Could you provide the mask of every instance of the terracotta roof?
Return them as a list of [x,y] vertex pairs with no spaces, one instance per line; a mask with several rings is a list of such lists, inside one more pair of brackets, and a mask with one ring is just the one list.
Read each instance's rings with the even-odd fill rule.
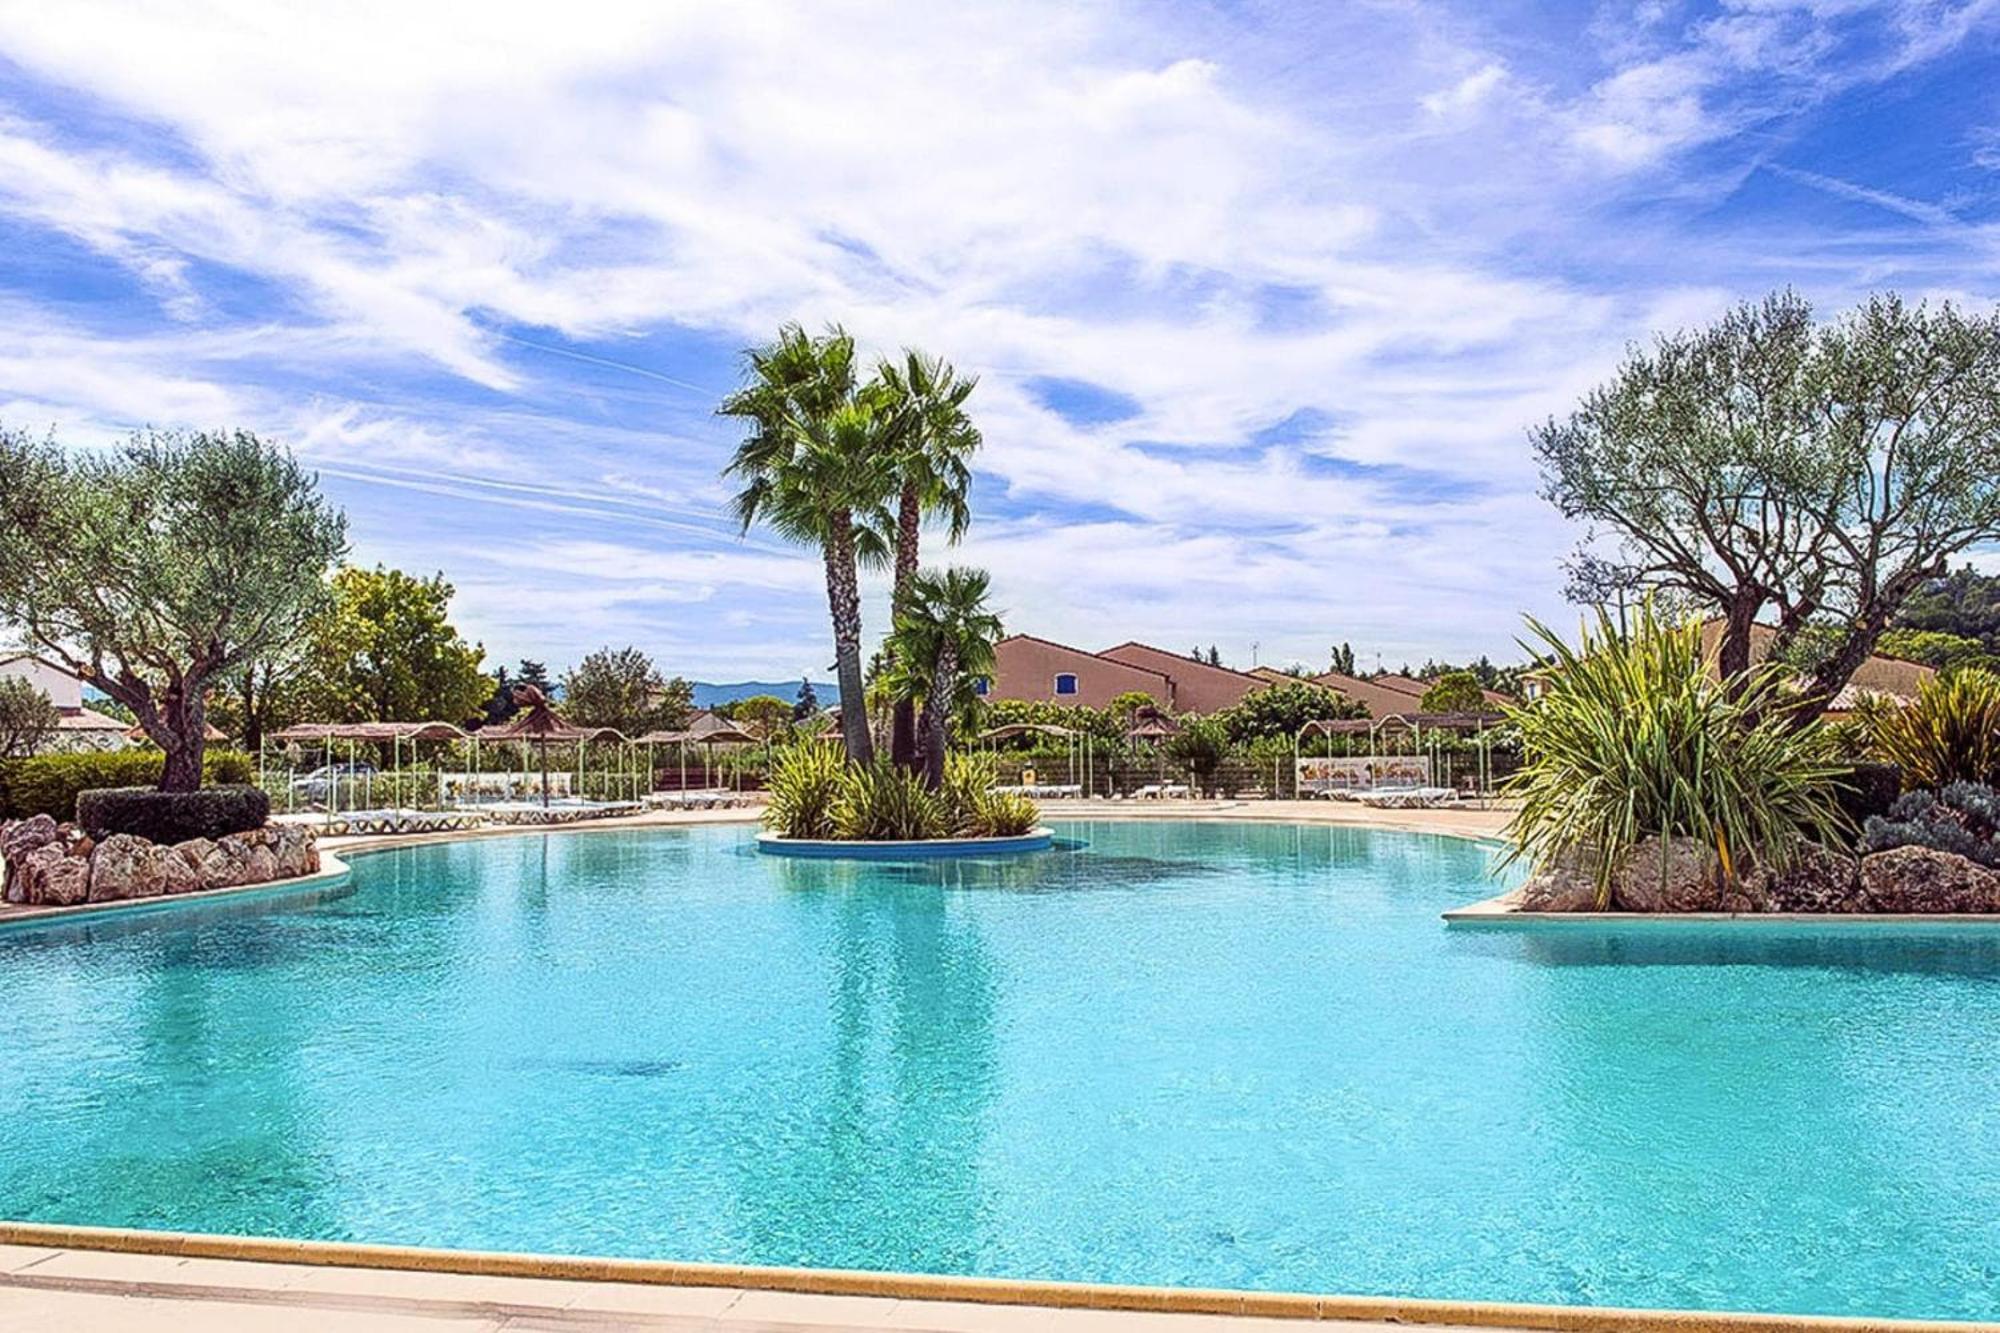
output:
[[1107,661],[1128,669],[1159,677],[1163,681],[1170,681],[1170,676],[1154,669],[1120,661],[1107,657],[1103,653],[1084,649],[1031,634],[1015,633],[1006,636],[997,643],[1019,640],[1041,644],[1063,651]]
[[1127,641],[1101,651],[1094,655],[1106,657],[1123,649],[1137,649],[1170,657],[1205,670],[1220,672],[1260,683],[1264,683],[1264,678],[1253,672],[1244,672],[1231,668],[1214,664],[1190,655],[1176,652],[1138,641]]
[[58,731],[111,731],[124,732],[129,724],[120,719],[109,716],[86,707],[59,710]]

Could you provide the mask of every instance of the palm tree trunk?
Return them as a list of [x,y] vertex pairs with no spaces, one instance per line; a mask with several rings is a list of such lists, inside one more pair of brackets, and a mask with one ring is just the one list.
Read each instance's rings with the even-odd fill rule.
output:
[[829,602],[834,637],[843,739],[851,760],[865,765],[873,761],[873,746],[868,724],[861,661],[861,612],[851,515],[844,511],[832,515],[824,554]]
[[933,673],[931,688],[926,701],[925,714],[924,761],[926,784],[934,790],[942,786],[945,756],[949,738],[949,718],[953,699],[955,695],[958,658],[954,645],[947,641],[940,649]]
[[[906,606],[911,583],[918,569],[921,520],[921,498],[914,484],[905,483],[899,497],[897,538],[894,556],[893,610],[899,614]],[[917,736],[915,705],[912,700],[899,700],[894,705],[891,734],[891,756],[897,765],[906,769],[913,768],[916,762]]]

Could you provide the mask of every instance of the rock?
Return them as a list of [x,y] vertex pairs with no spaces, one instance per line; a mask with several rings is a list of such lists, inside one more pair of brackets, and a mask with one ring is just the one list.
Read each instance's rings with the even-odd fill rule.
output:
[[248,833],[226,835],[215,843],[227,866],[223,876],[227,885],[234,886],[266,883],[277,877],[276,859],[261,837],[263,830],[253,830]]
[[281,878],[294,878],[318,872],[319,861],[314,832],[304,825],[274,825],[268,830],[273,834],[272,847],[277,866],[277,875]]
[[1760,869],[1746,877],[1746,882],[1761,891],[1767,903],[1762,910],[1793,913],[1851,913],[1863,910],[1860,901],[1860,860],[1850,853],[1830,849],[1814,842],[1803,845],[1790,866],[1776,871]]
[[49,843],[28,852],[17,861],[9,858],[10,876],[13,880],[9,901],[32,905],[65,906],[86,901],[89,895],[90,865],[85,859],[68,856],[60,844]]
[[149,841],[129,834],[112,834],[97,845],[89,857],[89,901],[109,901],[158,896],[166,892],[166,878],[162,866],[162,849]]
[[175,857],[188,866],[194,882],[189,889],[176,889],[170,885],[169,892],[200,891],[220,886],[214,878],[221,868],[221,856],[214,841],[204,838],[193,838],[173,845],[169,850]]
[[1612,874],[1611,901],[1614,908],[1622,911],[1660,913],[1704,912],[1742,910],[1725,904],[1720,866],[1711,849],[1689,837],[1676,837],[1666,841],[1654,835],[1640,842]]
[[164,893],[171,895],[199,891],[207,886],[203,876],[201,862],[187,853],[180,846],[158,847],[160,873]]
[[1567,853],[1523,883],[1513,896],[1516,910],[1534,912],[1583,912],[1599,910],[1598,889],[1594,875],[1582,863],[1583,858],[1574,853]]
[[1882,913],[1926,913],[1939,914],[2000,912],[2000,875],[1962,856],[1916,846],[1904,846],[1863,856],[1860,866],[1860,898],[1863,911]]
[[0,855],[10,862],[22,859],[37,848],[59,841],[62,835],[61,826],[54,818],[44,813],[7,824],[0,836]]

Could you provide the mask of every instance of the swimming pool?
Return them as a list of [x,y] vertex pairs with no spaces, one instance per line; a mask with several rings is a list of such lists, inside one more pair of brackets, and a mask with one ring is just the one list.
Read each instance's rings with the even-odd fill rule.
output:
[[747,827],[541,834],[400,849],[356,858],[351,891],[319,901],[193,904],[140,918],[0,931],[0,1216],[26,1220],[714,1261],[1453,1298],[1981,1318],[2000,1312],[2000,940],[1974,935],[1690,927],[1544,933],[1447,929],[1438,913],[1494,892],[1479,844],[1342,827],[1151,821],[1059,827],[1088,847],[989,863],[858,865],[758,858]]

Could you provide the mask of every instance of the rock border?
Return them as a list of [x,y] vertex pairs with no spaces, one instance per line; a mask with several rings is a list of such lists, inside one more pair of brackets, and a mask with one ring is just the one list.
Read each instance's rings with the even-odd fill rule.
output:
[[19,928],[44,927],[81,918],[113,914],[133,915],[168,911],[185,904],[214,903],[221,900],[308,893],[327,889],[345,882],[352,872],[348,863],[335,853],[320,852],[320,869],[312,874],[254,884],[223,886],[174,894],[59,905],[0,904],[0,934]]

